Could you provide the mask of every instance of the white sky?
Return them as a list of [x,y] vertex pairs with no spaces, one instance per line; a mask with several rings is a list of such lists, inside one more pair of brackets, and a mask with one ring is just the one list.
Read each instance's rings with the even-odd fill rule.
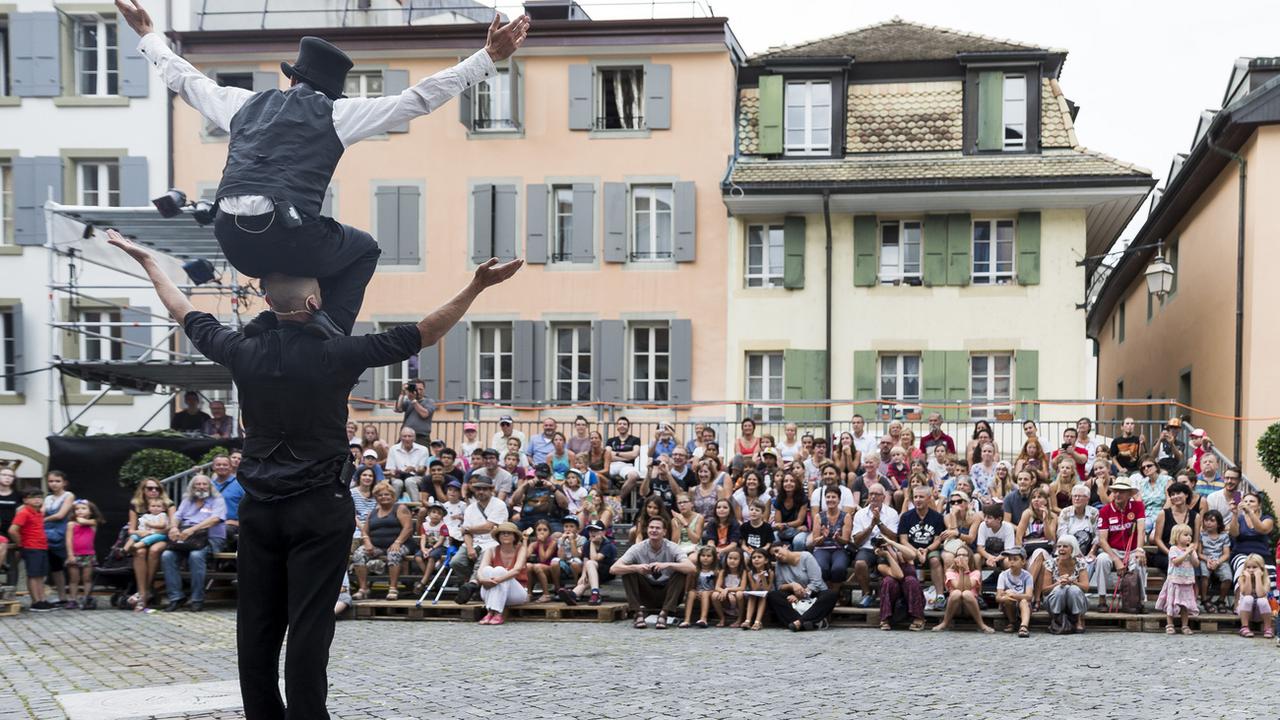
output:
[[[1174,152],[1187,152],[1201,109],[1218,109],[1236,57],[1280,55],[1280,0],[1228,0],[1216,2],[1177,0],[1079,0],[1063,3],[1034,0],[900,0],[873,2],[862,0],[710,0],[714,14],[729,17],[732,30],[748,54],[854,29],[894,17],[1069,51],[1060,80],[1065,95],[1080,106],[1075,129],[1082,145],[1147,168],[1162,182]],[[651,8],[646,2],[606,8],[586,0],[582,3],[594,18],[649,16]],[[658,6],[657,15],[689,15],[689,5]],[[1143,209],[1123,237],[1131,238],[1146,213]]]

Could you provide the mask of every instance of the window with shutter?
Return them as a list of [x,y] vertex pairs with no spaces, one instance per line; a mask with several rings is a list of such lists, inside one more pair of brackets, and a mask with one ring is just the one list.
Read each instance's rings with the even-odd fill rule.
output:
[[645,74],[643,66],[620,66],[616,67],[601,67],[596,69],[595,105],[594,130],[639,130],[646,128],[644,115],[646,105],[644,92]]
[[14,233],[14,222],[15,210],[13,184],[13,163],[0,158],[0,245],[8,246],[15,244]]
[[77,204],[85,206],[112,207],[121,207],[120,165],[118,159],[83,159],[74,162]]
[[896,285],[921,285],[922,247],[922,227],[919,221],[889,221],[880,223],[879,279],[881,284]]
[[18,372],[19,338],[20,329],[16,322],[20,317],[20,312],[15,312],[15,308],[11,306],[0,308],[0,374],[0,393],[11,393],[18,392],[18,378],[14,373]]
[[669,260],[673,258],[674,217],[673,208],[673,187],[669,185],[632,185],[631,190],[631,232],[632,244],[629,258],[633,261]]
[[1013,219],[981,220],[973,222],[972,271],[971,278],[972,284],[979,285],[1009,284],[1014,278],[1014,262],[1015,228]]
[[514,370],[512,328],[510,323],[502,324],[477,324],[474,328],[476,333],[474,362],[475,376],[474,398],[480,400],[510,400],[513,396],[514,386],[513,382]]
[[746,241],[745,264],[745,284],[748,288],[784,286],[785,260],[786,254],[784,228],[782,224],[772,225],[748,225]]
[[554,400],[568,402],[589,402],[592,398],[592,381],[593,373],[592,350],[592,327],[588,324],[559,324],[552,327],[552,338],[555,368]]
[[550,258],[552,262],[569,262],[573,260],[573,240],[574,194],[573,187],[569,185],[557,185],[552,188],[552,250]]
[[120,94],[119,52],[117,26],[114,12],[108,17],[96,14],[73,16],[72,27],[75,90],[78,96],[112,96]]
[[[79,340],[79,359],[86,361],[116,361],[124,359],[123,330],[120,311],[103,309],[77,311],[79,325],[82,332],[77,333]],[[83,392],[97,392],[103,389],[104,385],[96,381],[84,380],[82,384]]]
[[630,326],[631,352],[631,400],[664,402],[670,400],[670,365],[671,361],[670,328],[667,323],[640,323]]
[[472,107],[472,130],[478,132],[506,132],[519,129],[516,115],[514,82],[516,77],[512,72],[510,66],[498,66],[496,70],[496,74],[478,83],[471,91]]
[[784,354],[780,352],[750,352],[746,354],[745,370],[746,384],[745,397],[762,419],[769,421],[781,421],[784,416],[784,407],[770,404],[784,401]]
[[920,379],[921,359],[919,354],[884,353],[879,355],[879,398],[887,400],[892,400],[908,403],[918,403],[920,399]]
[[1011,412],[1012,388],[1014,380],[1012,353],[985,353],[970,355],[970,398],[973,404],[968,415],[973,418],[991,418],[997,413]]
[[0,96],[11,96],[10,83],[9,52],[9,29],[7,16],[0,14]]
[[830,155],[832,131],[831,125],[832,111],[831,82],[826,80],[787,81],[785,89],[784,134],[784,150],[787,155]]

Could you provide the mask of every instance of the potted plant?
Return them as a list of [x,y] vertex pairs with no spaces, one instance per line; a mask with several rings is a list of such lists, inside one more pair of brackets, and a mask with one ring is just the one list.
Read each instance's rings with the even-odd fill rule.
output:
[[1011,412],[1005,411],[995,412],[995,420],[1005,422],[1014,420],[1014,414]]

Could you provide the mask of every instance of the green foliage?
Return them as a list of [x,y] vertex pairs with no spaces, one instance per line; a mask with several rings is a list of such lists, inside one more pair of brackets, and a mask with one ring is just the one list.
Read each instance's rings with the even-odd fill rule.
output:
[[129,457],[121,467],[118,480],[120,487],[132,490],[146,477],[165,478],[189,469],[194,465],[191,458],[181,453],[170,450],[152,448],[140,450]]
[[229,455],[230,453],[228,449],[222,446],[214,446],[205,453],[196,464],[199,465],[203,465],[211,462],[214,457],[221,455]]
[[1257,442],[1257,449],[1261,464],[1272,478],[1280,478],[1280,422],[1270,425]]

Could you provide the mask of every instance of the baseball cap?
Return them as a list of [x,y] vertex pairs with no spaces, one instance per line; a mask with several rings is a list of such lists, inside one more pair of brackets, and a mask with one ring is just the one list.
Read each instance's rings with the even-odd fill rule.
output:
[[464,423],[463,428],[464,431],[473,431],[478,429],[477,423],[472,422]]
[[375,450],[371,449],[363,451],[362,457],[370,457],[377,458],[378,454]]
[[572,523],[580,527],[581,523],[580,519],[577,515],[569,514],[562,518],[562,524],[568,523]]
[[591,531],[604,531],[604,527],[598,522],[593,522],[587,525],[586,530]]
[[[461,489],[462,484],[459,480],[454,479],[449,481],[446,485],[447,488],[457,488]],[[492,486],[491,483],[477,479],[471,483],[472,487],[476,487],[482,485],[487,485]]]
[[1206,436],[1206,431],[1202,428],[1197,428],[1190,433],[1191,437],[1198,438],[1202,438]]
[[1181,428],[1182,424],[1181,419],[1177,417],[1173,417],[1168,420],[1165,427],[1177,428]]
[[770,447],[763,451],[762,455],[771,455],[778,459],[782,458],[781,457],[780,452],[775,448]]
[[508,415],[504,415],[499,418],[499,424],[513,424],[513,420],[512,416]]
[[1026,555],[1023,548],[1015,546],[1015,547],[1006,548],[1001,554],[1007,556],[1025,557]]
[[546,463],[538,463],[534,468],[535,475],[539,477],[550,477],[551,473],[550,466]]

